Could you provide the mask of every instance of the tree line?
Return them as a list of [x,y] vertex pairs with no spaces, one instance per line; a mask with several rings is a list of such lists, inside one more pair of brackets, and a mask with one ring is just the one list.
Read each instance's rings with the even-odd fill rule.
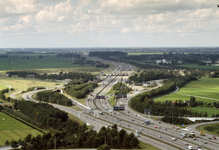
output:
[[155,70],[148,69],[143,71],[139,74],[135,74],[134,76],[130,76],[129,79],[130,80],[138,83],[141,82],[145,82],[153,80],[162,79],[172,78],[175,77],[174,72],[173,74],[173,70],[169,70],[169,71],[166,69],[161,69],[157,70],[159,69]]
[[9,78],[10,77],[14,75],[17,75],[18,77],[27,78],[29,74],[30,75],[34,75],[35,78],[41,79],[45,79],[60,80],[69,79],[73,80],[74,79],[83,81],[83,83],[90,81],[92,81],[94,77],[92,74],[88,73],[71,72],[67,73],[60,72],[59,74],[47,74],[45,73],[41,75],[35,72],[21,71],[10,71],[5,73],[8,74]]
[[[30,134],[29,134],[22,140],[14,141],[14,140],[10,142],[12,147],[14,148],[18,147],[18,144],[22,145],[21,146],[21,150],[45,149],[62,148],[97,148],[104,145],[105,144],[110,148],[118,149],[119,148],[126,149],[130,149],[139,148],[139,142],[137,138],[138,137],[135,137],[133,133],[129,134],[123,129],[119,131],[118,132],[117,125],[113,125],[112,128],[110,128],[102,127],[98,133],[96,131],[92,130],[85,132],[85,127],[80,130],[75,134],[66,133],[66,132],[57,133],[53,135],[51,133],[47,133],[43,135],[39,135],[35,137]],[[9,144],[8,140],[7,143],[5,144]]]
[[50,90],[45,90],[47,91],[38,92],[36,96],[36,99],[43,102],[55,103],[56,104],[68,106],[72,106],[72,101],[65,96],[61,94],[60,94],[57,92]]
[[34,91],[35,89],[38,90],[42,89],[46,89],[46,87],[42,86],[37,86],[33,87],[30,87],[25,91],[20,92],[23,93],[30,91]]
[[6,93],[10,93],[8,92],[15,90],[14,88],[9,88],[11,89],[7,88],[0,91],[0,99],[5,100],[6,100],[6,98],[4,94]]
[[67,94],[71,95],[71,96],[79,99],[81,98],[85,98],[86,95],[89,94],[90,90],[96,88],[98,86],[97,83],[85,83],[78,85],[69,83],[69,84],[65,86],[64,90],[65,90]]
[[115,91],[115,95],[122,94],[122,95],[125,94],[129,93],[132,89],[126,86],[127,85],[121,82],[117,82],[119,83],[113,85],[113,90]]
[[15,101],[14,104],[14,108],[22,113],[31,119],[42,124],[42,127],[51,127],[57,130],[62,131],[63,129],[64,128],[66,132],[73,133],[74,133],[78,130],[79,126],[79,123],[75,121],[68,119],[68,117],[67,113],[56,108],[46,103],[37,103],[29,101]]
[[211,78],[219,78],[219,70],[218,70],[214,72],[214,73],[208,76]]

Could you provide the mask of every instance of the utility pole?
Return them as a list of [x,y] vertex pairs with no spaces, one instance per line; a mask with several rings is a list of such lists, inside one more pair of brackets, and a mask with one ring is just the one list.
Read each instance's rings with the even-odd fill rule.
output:
[[[173,112],[172,114],[172,131],[173,129]],[[172,139],[173,137],[173,130],[172,132]],[[172,141],[172,146],[173,144],[173,139]]]
[[54,143],[54,149],[56,149],[56,138],[55,136]]

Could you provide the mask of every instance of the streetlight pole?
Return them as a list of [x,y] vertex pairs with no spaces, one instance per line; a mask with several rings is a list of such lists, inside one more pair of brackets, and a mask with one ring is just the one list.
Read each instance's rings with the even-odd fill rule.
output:
[[[172,114],[172,131],[173,129],[173,112]],[[172,139],[173,137],[173,130],[172,132]],[[172,141],[172,146],[173,144],[173,139]]]
[[56,149],[56,138],[55,136],[54,143],[54,149]]

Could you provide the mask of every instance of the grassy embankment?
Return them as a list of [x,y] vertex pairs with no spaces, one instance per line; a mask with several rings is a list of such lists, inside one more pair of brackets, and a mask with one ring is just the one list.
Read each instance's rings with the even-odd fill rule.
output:
[[[27,88],[31,87],[40,86],[52,87],[58,84],[63,84],[58,82],[54,82],[43,80],[34,80],[22,79],[11,77],[13,78],[2,76],[0,76],[0,90],[3,89],[8,88],[8,86],[9,86],[15,89],[16,90],[12,92],[24,91],[28,89]],[[21,94],[17,94],[16,97],[21,98]],[[12,94],[11,93],[7,93],[6,95],[5,93],[6,97],[10,95],[8,94]]]
[[[175,101],[176,100],[189,101],[191,96],[194,96],[196,99],[196,101],[203,101],[208,103],[219,102],[219,92],[218,94],[219,88],[219,78],[213,78],[215,79],[204,77],[206,78],[202,78],[197,81],[192,81],[188,83],[184,86],[177,92],[176,93],[160,97],[155,99],[155,101],[161,101],[163,102],[167,100]],[[195,111],[206,111],[208,112],[208,116],[211,117],[214,113],[219,114],[219,109],[214,108],[210,107],[187,107]]]
[[[15,140],[19,140],[20,138],[22,139],[27,136],[25,135],[31,134],[36,136],[38,135],[42,135],[42,133],[34,129],[29,126],[24,124],[9,116],[1,112],[0,113],[0,145],[4,145],[4,143],[7,139],[8,141]],[[3,119],[4,117],[4,121]]]
[[215,123],[217,124],[213,124],[201,126],[200,126],[196,129],[200,130],[203,130],[204,132],[213,134],[219,136],[219,123]]

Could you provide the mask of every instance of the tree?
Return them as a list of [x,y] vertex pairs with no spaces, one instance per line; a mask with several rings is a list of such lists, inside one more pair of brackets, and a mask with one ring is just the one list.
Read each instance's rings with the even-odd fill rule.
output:
[[195,99],[196,101],[195,97],[191,96],[190,99],[190,105],[191,107],[195,107]]
[[110,150],[110,146],[108,145],[101,145],[101,146],[96,149],[98,150]]
[[134,148],[138,147],[139,143],[138,139],[136,138],[138,137],[133,137],[131,141],[130,140],[130,145],[133,149]]
[[11,143],[11,147],[15,149],[16,148],[19,146],[17,141],[12,140]]

